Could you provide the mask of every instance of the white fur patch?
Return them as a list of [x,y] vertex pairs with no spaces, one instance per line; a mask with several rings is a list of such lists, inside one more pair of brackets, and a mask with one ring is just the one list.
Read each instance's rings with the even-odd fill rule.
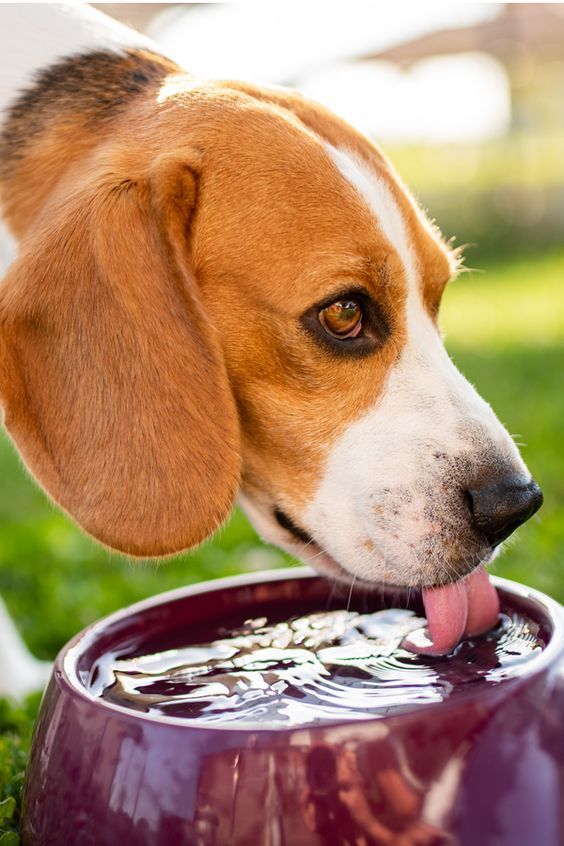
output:
[[415,286],[416,282],[413,256],[403,218],[389,188],[384,181],[375,174],[355,155],[338,149],[330,145],[326,145],[331,157],[344,177],[358,192],[367,203],[374,215],[384,235],[395,251],[401,257],[409,282],[410,290]]
[[358,577],[401,584],[433,584],[461,564],[470,566],[480,554],[480,540],[472,528],[463,492],[480,473],[502,466],[524,477],[530,478],[515,445],[490,408],[452,363],[422,302],[413,249],[405,222],[388,186],[354,155],[328,146],[328,152],[343,176],[355,187],[373,213],[385,239],[402,262],[408,287],[407,318],[408,341],[397,363],[391,368],[384,391],[371,410],[349,427],[331,449],[319,487],[303,517],[303,526],[336,561]]
[[30,693],[43,689],[49,677],[51,670],[51,665],[46,662],[39,661],[30,654],[15,627],[2,600],[0,598],[0,696],[19,699]]
[[31,83],[35,73],[65,57],[88,51],[106,49],[119,51],[129,47],[159,50],[150,40],[84,3],[77,4],[37,3],[1,3],[0,11],[0,122],[4,112],[21,90]]

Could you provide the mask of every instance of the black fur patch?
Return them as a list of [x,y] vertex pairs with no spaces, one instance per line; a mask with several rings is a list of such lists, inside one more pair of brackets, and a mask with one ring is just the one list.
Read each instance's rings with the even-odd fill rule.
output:
[[168,60],[154,53],[138,50],[128,50],[121,54],[105,51],[99,51],[73,55],[47,67],[37,74],[33,83],[16,100],[8,111],[0,138],[0,177],[6,178],[24,155],[29,142],[51,126],[63,123],[71,115],[80,115],[85,125],[95,131],[96,127],[110,119],[135,96],[158,84],[167,74],[180,71],[178,67]]

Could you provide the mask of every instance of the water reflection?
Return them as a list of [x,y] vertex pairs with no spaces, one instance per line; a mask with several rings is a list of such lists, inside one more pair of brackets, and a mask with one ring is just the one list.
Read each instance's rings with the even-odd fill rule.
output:
[[502,615],[498,627],[484,636],[462,643],[448,659],[414,655],[401,647],[406,634],[426,624],[409,609],[389,609],[368,614],[342,610],[316,613],[272,623],[263,618],[248,621],[237,630],[208,642],[153,654],[129,657],[106,655],[97,663],[91,690],[110,701],[133,709],[216,725],[256,725],[284,727],[363,719],[408,711],[419,706],[450,698],[478,684],[495,684],[519,674],[522,665],[544,648],[536,624],[513,611]]
[[329,747],[319,746],[311,750],[306,758],[307,788],[304,804],[304,819],[309,830],[319,835],[319,842],[325,846],[392,846],[440,846],[456,842],[445,832],[421,819],[424,794],[423,785],[416,787],[414,780],[403,778],[393,745],[383,742],[378,748],[369,749],[375,763],[372,768],[370,782],[362,771],[357,753],[352,748],[341,748],[335,753]]
[[380,741],[361,744],[357,749],[346,743],[335,747],[321,743],[312,747],[289,747],[285,749],[249,749],[212,755],[205,759],[200,776],[197,807],[190,837],[187,842],[194,846],[248,846],[253,843],[262,846],[455,846],[457,841],[440,825],[427,819],[426,795],[431,783],[405,771],[404,752],[397,753],[397,742],[384,737]]

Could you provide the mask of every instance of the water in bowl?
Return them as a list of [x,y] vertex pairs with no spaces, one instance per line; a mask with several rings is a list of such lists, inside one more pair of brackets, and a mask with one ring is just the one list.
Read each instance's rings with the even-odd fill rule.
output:
[[414,655],[401,647],[406,635],[426,624],[409,609],[389,609],[367,614],[344,610],[311,613],[276,622],[263,617],[249,620],[229,633],[217,628],[216,635],[205,642],[148,654],[108,653],[98,660],[91,675],[90,691],[109,702],[143,712],[214,725],[283,727],[372,718],[401,712],[459,695],[476,684],[494,685],[519,674],[523,664],[541,651],[544,646],[538,624],[513,609],[505,608],[495,629],[480,637],[462,642],[450,656],[438,658]]

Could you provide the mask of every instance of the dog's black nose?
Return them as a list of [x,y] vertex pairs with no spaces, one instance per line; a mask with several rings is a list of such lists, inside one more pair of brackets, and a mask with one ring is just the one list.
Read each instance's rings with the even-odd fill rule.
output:
[[543,498],[541,489],[533,480],[526,482],[521,478],[514,476],[509,476],[496,483],[468,491],[470,508],[472,512],[475,524],[486,537],[490,544],[495,547],[512,534],[515,529],[531,517],[542,506]]

